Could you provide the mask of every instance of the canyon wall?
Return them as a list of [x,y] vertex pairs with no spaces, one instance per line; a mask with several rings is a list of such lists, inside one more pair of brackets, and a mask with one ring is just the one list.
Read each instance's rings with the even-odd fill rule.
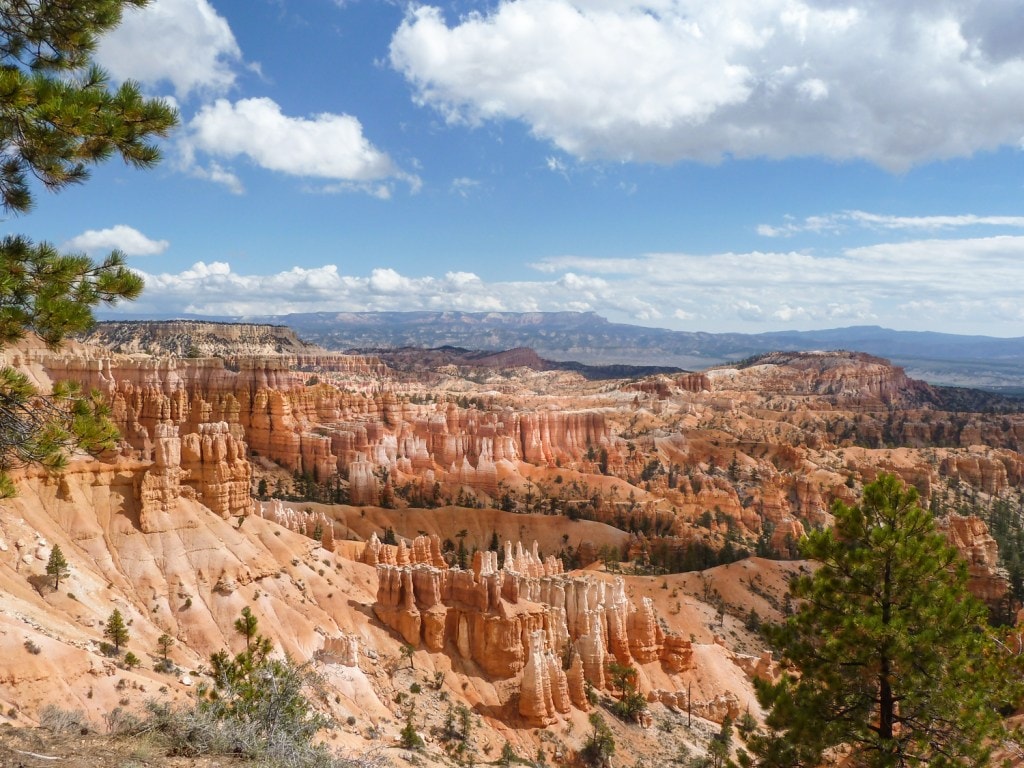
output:
[[[519,462],[547,465],[580,459],[590,446],[610,444],[610,428],[601,414],[593,411],[519,410],[482,411],[443,401],[416,405],[386,387],[386,373],[376,358],[330,354],[210,358],[142,357],[66,354],[37,350],[16,362],[33,366],[51,380],[71,379],[102,392],[110,401],[115,420],[138,457],[153,460],[166,427],[175,427],[185,447],[186,469],[195,469],[184,481],[202,492],[197,450],[219,451],[224,439],[209,440],[213,430],[290,471],[324,482],[336,476],[347,479],[353,504],[379,504],[387,487],[413,481],[429,489],[435,482],[454,489],[464,485],[496,497],[501,482],[520,483]],[[217,510],[238,509],[237,500],[220,502]]]

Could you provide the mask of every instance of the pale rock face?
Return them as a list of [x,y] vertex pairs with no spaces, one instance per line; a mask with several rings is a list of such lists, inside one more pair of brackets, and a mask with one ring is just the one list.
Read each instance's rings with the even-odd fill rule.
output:
[[590,705],[586,689],[586,683],[582,659],[579,653],[574,649],[572,653],[569,669],[566,675],[568,692],[572,704],[577,708],[585,712],[590,710]]
[[192,487],[203,504],[225,519],[234,516],[244,516],[252,513],[253,507],[250,495],[251,471],[244,442],[235,438],[226,422],[200,424],[198,433],[190,433],[181,440],[180,457],[185,483]]
[[333,523],[324,512],[301,512],[285,505],[280,499],[273,499],[256,505],[256,514],[265,519],[270,520],[284,527],[320,542],[321,546],[328,551],[332,551],[334,539]]
[[667,707],[681,711],[688,712],[697,717],[718,723],[722,723],[727,716],[735,721],[740,714],[740,702],[738,697],[730,691],[719,694],[710,700],[689,702],[687,691],[683,690],[679,691],[653,690],[646,695],[649,702],[658,702]]
[[521,715],[535,725],[550,725],[556,721],[555,712],[568,713],[570,706],[570,701],[566,677],[556,657],[547,647],[547,638],[543,629],[531,633],[529,637],[529,657],[522,676],[519,709]]
[[317,660],[324,663],[333,663],[348,667],[359,668],[359,639],[355,635],[343,634],[339,636],[326,638],[323,647],[316,655]]
[[653,602],[650,598],[644,597],[641,602],[640,608],[629,614],[627,633],[630,654],[639,664],[645,664],[657,660],[664,643],[664,634],[661,629],[654,611]]
[[780,674],[779,664],[773,658],[772,651],[768,650],[757,657],[735,654],[731,657],[735,664],[743,670],[751,679],[760,679],[769,682],[776,682]]

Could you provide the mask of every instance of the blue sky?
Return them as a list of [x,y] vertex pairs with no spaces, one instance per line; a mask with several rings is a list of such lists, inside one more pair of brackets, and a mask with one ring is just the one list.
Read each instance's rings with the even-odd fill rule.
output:
[[130,77],[179,106],[183,125],[166,143],[161,167],[142,173],[111,161],[80,187],[53,196],[41,191],[34,212],[6,222],[7,228],[97,255],[119,246],[148,281],[145,295],[124,310],[133,314],[259,315],[321,310],[459,309],[469,311],[594,310],[612,320],[684,330],[753,332],[875,324],[900,329],[1024,336],[1024,19],[1019,0],[647,0],[499,0],[432,5],[356,0],[155,0],[104,40],[97,57],[115,81]]

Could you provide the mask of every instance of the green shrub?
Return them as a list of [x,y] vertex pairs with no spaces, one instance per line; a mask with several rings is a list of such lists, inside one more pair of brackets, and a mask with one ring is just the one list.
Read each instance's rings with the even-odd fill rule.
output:
[[400,743],[403,748],[413,750],[418,750],[424,747],[424,741],[417,731],[415,724],[415,707],[411,706],[408,711],[405,724],[400,732]]

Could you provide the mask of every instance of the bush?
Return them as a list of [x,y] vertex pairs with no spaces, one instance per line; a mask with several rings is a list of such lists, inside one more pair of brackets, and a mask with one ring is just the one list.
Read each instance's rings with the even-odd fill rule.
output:
[[118,655],[118,651],[112,644],[105,642],[100,642],[99,649],[102,654],[109,657],[114,657]]
[[324,744],[315,743],[316,734],[327,725],[327,718],[315,711],[306,693],[322,694],[320,680],[308,664],[296,664],[287,656],[283,659],[269,659],[272,646],[269,640],[255,633],[255,624],[247,637],[249,648],[232,658],[222,650],[210,658],[214,683],[212,688],[200,687],[192,706],[176,707],[164,702],[147,702],[148,716],[139,729],[158,733],[164,738],[172,755],[230,754],[250,759],[253,768],[368,768],[382,764],[377,757],[348,760],[335,757]]
[[413,750],[418,750],[424,747],[424,741],[417,731],[415,725],[415,707],[410,707],[406,718],[406,722],[400,732],[400,743],[403,748]]
[[33,655],[37,655],[41,653],[41,647],[31,639],[26,639],[24,642],[24,646],[27,651]]
[[502,765],[509,766],[514,762],[518,762],[519,758],[511,744],[506,741],[503,745],[499,761]]
[[644,695],[634,690],[629,690],[617,701],[613,704],[611,708],[615,715],[624,721],[629,722],[639,722],[642,714],[648,709],[648,705]]
[[592,730],[579,754],[581,761],[590,768],[602,768],[611,764],[611,757],[615,751],[615,742],[612,732],[599,713],[595,712],[590,714],[589,718]]
[[53,705],[47,705],[39,712],[39,726],[57,734],[80,733],[88,730],[88,725],[84,711],[79,710],[66,710]]
[[122,707],[117,707],[103,717],[106,727],[108,733],[112,735],[131,735],[139,732],[141,723],[138,717],[127,712]]

